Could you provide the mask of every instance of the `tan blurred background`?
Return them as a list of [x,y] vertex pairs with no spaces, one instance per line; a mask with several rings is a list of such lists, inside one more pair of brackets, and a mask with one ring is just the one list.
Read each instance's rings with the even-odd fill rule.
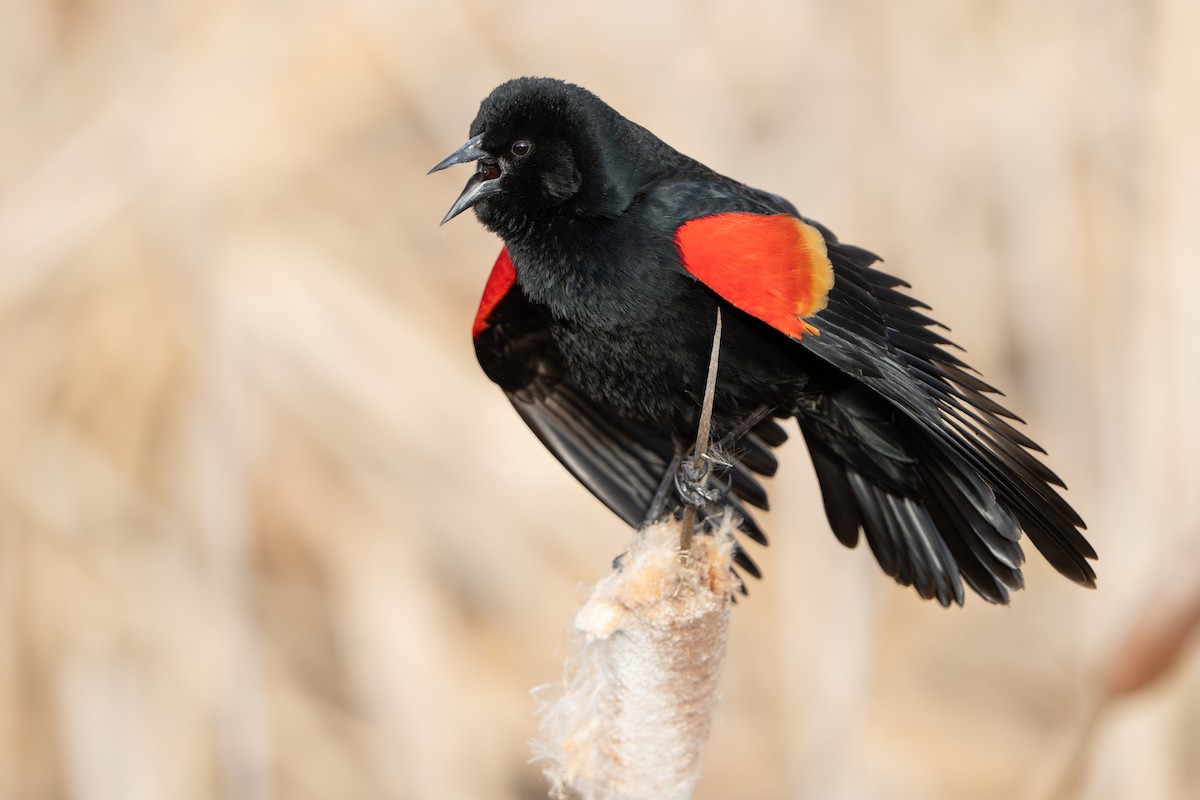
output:
[[[866,551],[844,551],[829,533],[802,445],[790,443],[773,489],[772,548],[752,552],[768,574],[734,612],[732,648],[699,798],[1200,798],[1200,652],[1187,635],[1200,574],[1200,344],[1194,319],[1200,292],[1200,6],[1191,0],[1083,1],[599,2],[312,0],[3,0],[0,9],[0,791],[2,799],[539,798],[546,791],[525,743],[536,733],[530,688],[556,679],[579,587],[601,577],[630,534],[548,456],[475,365],[468,328],[498,244],[469,217],[437,227],[466,175],[423,173],[463,141],[479,100],[503,78],[545,73],[582,83],[680,149],[748,182],[786,195],[848,240],[878,251],[934,308],[1051,454],[1102,555],[1098,593],[1063,582],[1031,551],[1027,590],[1006,610],[976,601],[946,612],[886,580]],[[1116,672],[1142,689],[1105,702]]]

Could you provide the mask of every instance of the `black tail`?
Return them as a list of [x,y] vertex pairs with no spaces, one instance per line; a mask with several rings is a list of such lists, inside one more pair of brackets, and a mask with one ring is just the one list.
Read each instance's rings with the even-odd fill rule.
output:
[[[991,603],[1008,603],[1010,589],[1021,589],[1023,553],[1018,542],[1022,529],[1056,569],[1077,582],[1094,587],[1094,574],[1086,560],[1096,554],[1075,528],[1083,523],[1049,484],[1058,480],[1032,457],[1018,462],[1003,448],[972,438],[978,446],[964,451],[963,440],[948,429],[933,430],[913,420],[866,387],[852,382],[805,405],[797,415],[814,463],[830,524],[839,540],[848,547],[856,546],[861,529],[883,570],[902,584],[914,586],[923,598],[936,598],[943,606],[963,601],[962,581]],[[1027,462],[1036,463],[1043,471],[1033,474]]]

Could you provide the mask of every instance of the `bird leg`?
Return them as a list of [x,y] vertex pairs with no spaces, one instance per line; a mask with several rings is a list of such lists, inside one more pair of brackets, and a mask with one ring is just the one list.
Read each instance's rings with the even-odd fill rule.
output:
[[650,504],[647,512],[643,520],[642,527],[657,521],[665,513],[669,491],[675,483],[682,461],[682,454],[676,453],[669,464]]
[[720,451],[726,451],[734,446],[741,438],[747,434],[757,425],[775,412],[777,406],[763,406],[749,415],[732,430],[726,434],[713,446]]

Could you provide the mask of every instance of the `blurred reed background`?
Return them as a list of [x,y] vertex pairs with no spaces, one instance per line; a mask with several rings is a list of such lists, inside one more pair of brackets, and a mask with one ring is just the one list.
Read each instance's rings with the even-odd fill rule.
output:
[[1200,296],[1200,6],[1191,0],[1103,1],[535,2],[334,0],[6,0],[0,6],[0,771],[0,797],[144,800],[152,798],[538,798],[546,791],[525,745],[535,730],[529,688],[558,678],[565,633],[582,585],[601,577],[630,534],[552,460],[475,366],[468,327],[498,244],[468,217],[436,226],[467,176],[423,173],[464,139],[479,100],[502,79],[544,73],[582,83],[680,149],[755,185],[779,192],[908,279],[1050,452],[1102,555],[1098,593],[1059,580],[1035,554],[1015,605],[944,611],[889,583],[866,551],[845,552],[829,533],[802,445],[790,443],[773,486],[772,548],[753,552],[768,575],[735,610],[731,653],[699,798],[1194,798],[1200,795],[1200,652],[1187,641],[1200,583],[1200,348],[1194,316]]

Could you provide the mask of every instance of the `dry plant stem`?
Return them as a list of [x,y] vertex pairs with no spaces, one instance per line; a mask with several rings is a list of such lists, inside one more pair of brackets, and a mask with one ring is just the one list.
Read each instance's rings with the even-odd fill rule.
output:
[[688,800],[692,795],[710,729],[726,647],[734,578],[730,570],[734,546],[728,513],[715,535],[698,537],[688,560],[678,559],[679,523],[672,519],[642,528],[622,560],[622,566],[595,585],[574,621],[575,635],[567,658],[563,684],[541,708],[541,738],[533,747],[552,786],[551,796],[576,800]]
[[[711,419],[719,360],[719,356],[722,328],[722,320],[720,308],[718,308],[708,371],[692,466],[695,473],[699,473],[703,466],[711,435]],[[680,539],[680,552],[686,555],[690,552],[696,520],[696,508],[688,504],[684,510]]]

